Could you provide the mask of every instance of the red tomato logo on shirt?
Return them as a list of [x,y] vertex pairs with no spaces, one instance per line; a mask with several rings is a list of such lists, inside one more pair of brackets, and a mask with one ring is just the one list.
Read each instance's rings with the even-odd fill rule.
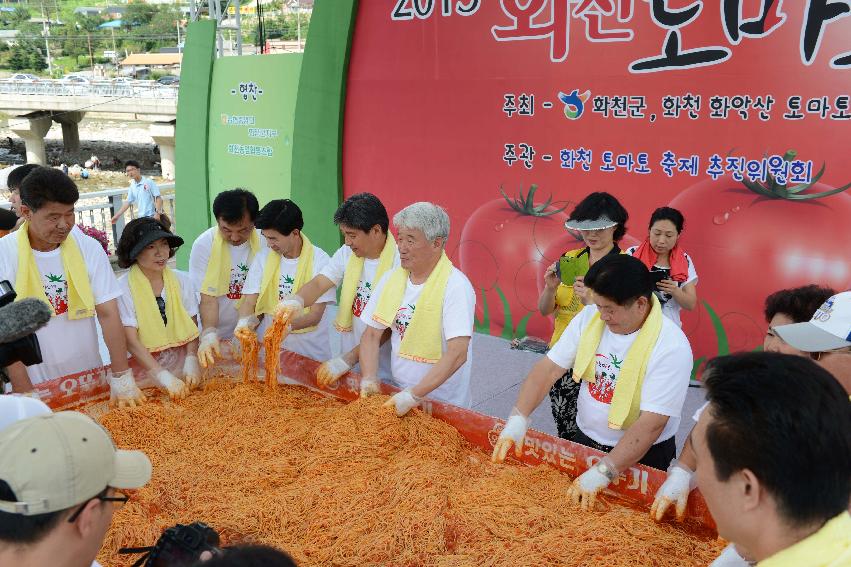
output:
[[618,359],[617,355],[611,353],[608,355],[597,353],[595,361],[595,382],[588,385],[589,392],[594,399],[602,403],[610,404],[612,399],[623,359]]

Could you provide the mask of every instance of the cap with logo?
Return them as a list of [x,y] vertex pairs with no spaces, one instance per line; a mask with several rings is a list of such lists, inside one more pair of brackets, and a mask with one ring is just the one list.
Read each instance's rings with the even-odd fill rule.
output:
[[84,414],[67,411],[25,419],[8,427],[0,433],[0,479],[7,483],[17,499],[13,502],[0,500],[0,511],[24,515],[36,515],[68,509],[95,497],[108,487],[119,489],[134,489],[142,487],[150,480],[152,469],[150,459],[140,451],[117,450],[108,433],[96,422]]
[[805,352],[821,352],[839,349],[851,346],[851,291],[846,291],[828,298],[814,314],[809,322],[804,322],[778,326],[773,329],[788,345]]

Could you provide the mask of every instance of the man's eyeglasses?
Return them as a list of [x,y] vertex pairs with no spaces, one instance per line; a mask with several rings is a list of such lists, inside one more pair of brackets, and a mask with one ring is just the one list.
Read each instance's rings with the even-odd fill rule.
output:
[[75,522],[80,515],[87,504],[92,500],[96,499],[105,502],[113,502],[116,510],[120,509],[129,499],[128,495],[115,491],[114,496],[107,496],[110,489],[108,486],[106,489],[99,494],[81,504],[77,510],[68,518],[68,522],[71,523]]

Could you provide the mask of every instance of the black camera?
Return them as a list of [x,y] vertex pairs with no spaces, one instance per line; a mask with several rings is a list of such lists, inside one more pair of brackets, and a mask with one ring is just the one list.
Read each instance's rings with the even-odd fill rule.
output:
[[666,268],[655,266],[650,270],[650,275],[653,282],[654,287],[659,284],[663,280],[670,279],[670,268]]
[[220,540],[218,533],[212,528],[201,522],[194,522],[188,525],[178,524],[165,530],[153,547],[123,548],[119,550],[119,554],[147,553],[135,563],[133,567],[183,567],[191,565],[197,562],[204,551],[209,551],[214,554],[218,553]]
[[27,299],[12,305],[17,295],[9,281],[4,280],[0,282],[0,334],[0,367],[5,367],[19,361],[27,366],[42,363],[42,356],[39,343],[34,331],[50,319],[50,312],[46,305],[37,300]]

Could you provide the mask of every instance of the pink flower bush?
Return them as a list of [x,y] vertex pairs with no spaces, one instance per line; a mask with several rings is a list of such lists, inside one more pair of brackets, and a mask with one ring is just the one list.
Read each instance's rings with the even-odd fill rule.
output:
[[109,247],[109,239],[107,233],[96,228],[90,226],[86,226],[82,224],[77,225],[82,232],[98,241],[102,246],[105,252],[105,253],[109,254],[108,245]]

